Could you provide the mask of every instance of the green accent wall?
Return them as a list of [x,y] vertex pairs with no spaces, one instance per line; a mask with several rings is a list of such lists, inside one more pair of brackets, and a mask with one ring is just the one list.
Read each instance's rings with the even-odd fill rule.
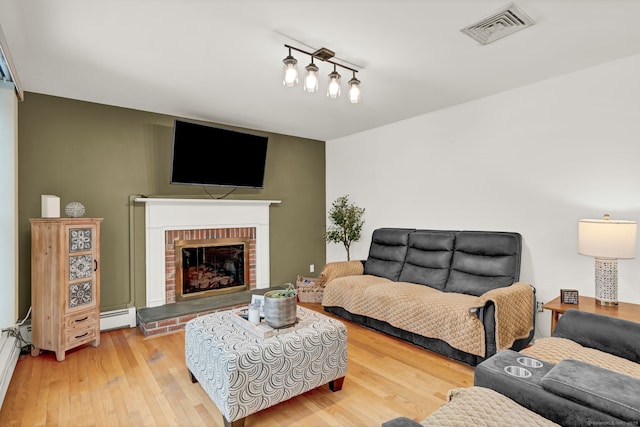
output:
[[[77,200],[86,206],[86,217],[102,217],[101,236],[101,310],[106,311],[131,306],[144,307],[145,298],[144,204],[132,202],[136,196],[209,198],[202,186],[170,185],[170,169],[173,117],[164,115],[26,92],[24,101],[19,104],[18,118],[19,252],[19,304],[21,317],[30,307],[30,218],[41,216],[40,196],[45,193],[60,196],[61,216],[67,203]],[[216,126],[267,136],[269,140],[264,189],[237,189],[227,199],[258,199],[283,201],[270,207],[270,271],[272,284],[294,283],[298,274],[309,275],[309,263],[319,269],[325,264],[325,142],[210,123]],[[208,191],[215,196],[221,196],[230,189],[209,187]],[[203,159],[201,167],[215,167],[215,160],[208,163]]]

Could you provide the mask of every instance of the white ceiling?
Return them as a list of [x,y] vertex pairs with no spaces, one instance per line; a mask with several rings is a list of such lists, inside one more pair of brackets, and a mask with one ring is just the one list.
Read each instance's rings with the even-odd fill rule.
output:
[[[508,0],[327,0],[321,1],[299,0],[0,0],[0,20],[23,90],[321,140],[330,140],[614,60],[640,53],[640,0],[515,0],[516,4],[536,22],[534,26],[482,47],[458,30],[510,4]],[[282,60],[287,54],[284,42],[310,51],[324,46],[335,51],[338,59],[358,66],[364,100],[355,106],[347,103],[345,85],[351,74],[338,68],[343,76],[343,95],[336,101],[325,96],[326,81],[322,80],[319,94],[306,94],[301,87],[285,88],[282,84]],[[294,53],[302,71],[310,57]],[[332,70],[329,64],[316,61],[323,76]]]

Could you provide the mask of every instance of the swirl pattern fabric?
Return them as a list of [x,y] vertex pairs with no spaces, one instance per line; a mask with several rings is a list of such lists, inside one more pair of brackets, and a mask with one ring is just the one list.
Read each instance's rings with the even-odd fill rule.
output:
[[332,381],[345,376],[347,369],[347,332],[343,323],[313,311],[298,306],[298,316],[314,319],[307,326],[269,338],[260,338],[231,321],[229,311],[215,313],[191,320],[185,327],[185,358],[187,367],[219,409],[227,421],[232,422]]

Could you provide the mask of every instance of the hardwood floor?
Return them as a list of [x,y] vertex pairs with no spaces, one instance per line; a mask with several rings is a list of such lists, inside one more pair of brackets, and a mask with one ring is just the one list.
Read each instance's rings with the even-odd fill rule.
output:
[[[221,414],[199,384],[191,384],[184,360],[184,332],[179,332],[145,339],[136,327],[102,333],[100,347],[85,346],[69,351],[64,362],[57,362],[54,353],[46,352],[38,357],[24,356],[19,360],[0,413],[1,426],[223,426]],[[401,415],[420,421],[444,403],[447,391],[452,388],[472,386],[474,368],[344,320],[348,330],[348,372],[342,390],[334,393],[325,385],[246,418],[245,427],[316,426],[379,426],[382,422]],[[320,304],[302,304],[306,307],[322,311]]]

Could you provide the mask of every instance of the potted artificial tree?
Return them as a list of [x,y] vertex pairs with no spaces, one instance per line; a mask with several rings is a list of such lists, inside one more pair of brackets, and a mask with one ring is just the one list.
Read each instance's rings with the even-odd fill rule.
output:
[[360,239],[362,227],[364,223],[363,216],[365,209],[357,207],[355,204],[349,202],[349,196],[345,195],[336,199],[333,203],[329,213],[329,219],[331,224],[327,229],[325,236],[327,242],[334,243],[342,243],[347,253],[347,260],[350,261],[350,249],[351,243]]

